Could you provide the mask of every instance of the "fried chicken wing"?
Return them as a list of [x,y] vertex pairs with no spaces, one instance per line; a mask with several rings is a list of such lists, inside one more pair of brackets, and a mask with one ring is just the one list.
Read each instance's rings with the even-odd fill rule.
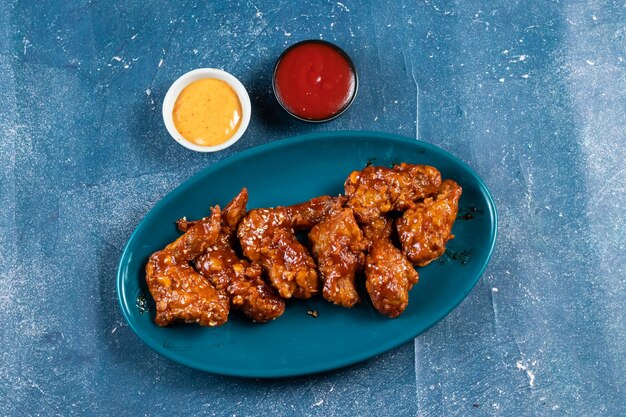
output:
[[288,219],[287,226],[297,230],[310,229],[324,219],[328,214],[341,208],[346,200],[343,196],[337,197],[321,196],[296,205],[288,206],[284,208],[287,214],[286,217]]
[[355,284],[355,274],[362,265],[364,260],[364,252],[367,247],[367,242],[354,217],[353,209],[347,208],[333,213],[312,228],[308,235],[313,255],[317,261],[318,267],[323,283],[323,296],[326,300],[345,307],[351,307],[359,301],[359,297]]
[[407,308],[409,297],[409,291],[419,278],[418,273],[398,248],[394,246],[390,238],[392,221],[384,217],[380,217],[364,227],[364,233],[371,243],[365,262],[366,289],[374,306],[380,313],[392,318],[399,316]]
[[148,288],[156,303],[156,325],[165,326],[177,321],[181,321],[189,323],[198,323],[203,326],[215,326],[220,325],[227,321],[229,310],[228,302],[213,285],[191,267],[190,263],[217,241],[220,228],[220,209],[216,206],[212,211],[212,215],[197,222],[175,241],[162,250],[154,253],[150,258],[146,266],[146,281]]
[[458,203],[463,189],[454,180],[445,180],[435,197],[425,199],[414,207],[405,211],[396,224],[403,252],[412,263],[419,266],[425,266],[444,253],[447,242],[452,238],[451,231],[458,212]]
[[441,174],[435,167],[402,163],[391,168],[370,166],[360,171],[355,171],[350,174],[344,185],[345,194],[348,199],[347,206],[354,209],[357,220],[361,223],[369,223],[383,214],[393,210],[404,210],[412,206],[415,201],[436,193],[441,184]]
[[[196,262],[196,267],[214,286],[219,292],[229,298],[233,308],[242,310],[245,315],[257,322],[265,322],[279,317],[284,311],[285,306],[284,302],[270,285],[263,280],[261,267],[239,258],[232,246],[236,227],[246,213],[246,207],[248,196],[247,190],[243,188],[239,194],[226,206],[221,216],[221,228],[217,241],[207,248],[206,252]],[[184,230],[194,223],[183,220],[178,223],[179,229]]]
[[241,310],[245,315],[254,321],[261,323],[273,320],[282,315],[285,309],[285,302],[278,294],[276,290],[262,278],[263,268],[258,264],[245,261],[240,264],[234,264],[233,269],[236,275],[231,281],[228,291],[231,297],[231,302],[234,308]]
[[201,256],[196,263],[196,268],[206,277],[217,285],[227,283],[226,290],[233,308],[240,310],[248,317],[256,322],[267,322],[280,316],[284,311],[285,305],[283,300],[269,284],[263,280],[262,275],[263,269],[257,264],[252,264],[245,260],[239,259],[229,243],[224,240],[220,241],[208,249],[205,255]]
[[270,282],[283,298],[308,298],[318,293],[319,289],[318,279],[314,261],[308,251],[296,238],[295,231],[311,227],[317,223],[335,207],[339,204],[338,199],[326,196],[322,196],[297,205],[272,208],[251,210],[240,223],[237,233],[245,256],[254,262],[260,263],[267,272]]

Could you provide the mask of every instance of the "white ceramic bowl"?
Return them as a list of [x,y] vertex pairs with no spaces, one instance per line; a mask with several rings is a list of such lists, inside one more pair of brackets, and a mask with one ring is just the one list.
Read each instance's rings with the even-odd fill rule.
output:
[[[164,123],[170,135],[181,145],[189,149],[200,152],[214,152],[227,148],[236,142],[243,134],[247,129],[251,116],[251,104],[249,96],[245,88],[239,80],[232,75],[222,70],[211,68],[200,68],[186,73],[176,80],[169,89],[164,99],[162,110]],[[192,82],[207,78],[214,78],[224,81],[230,85],[236,93],[242,106],[242,117],[240,125],[233,135],[225,142],[218,145],[210,146],[197,145],[187,140],[179,133],[174,124],[173,117],[173,111],[174,105],[181,91]]]

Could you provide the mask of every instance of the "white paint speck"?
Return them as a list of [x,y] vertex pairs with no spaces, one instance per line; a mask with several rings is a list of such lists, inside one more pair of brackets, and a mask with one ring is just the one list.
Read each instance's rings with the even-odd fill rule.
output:
[[131,36],[131,40],[133,40],[139,35],[137,34],[133,34],[135,35]]
[[192,51],[194,55],[197,55],[199,51],[197,51],[199,50],[194,48]]
[[119,56],[116,56],[112,57],[112,60],[114,60],[118,62],[121,62],[123,58]]
[[149,88],[145,90],[146,95],[149,96],[151,95],[151,89]]
[[289,37],[293,34],[289,32],[287,32],[287,31],[283,29],[284,35],[284,36]]
[[23,53],[25,56],[27,52],[27,48],[32,45],[30,41],[26,38],[24,36],[23,41]]
[[315,407],[321,406],[324,402],[324,400],[322,399],[320,399],[312,405]]
[[592,15],[592,20],[596,21],[599,19],[594,15]]
[[521,76],[522,78],[527,79],[529,78],[529,74],[525,74]]
[[589,65],[593,65],[591,66],[595,65],[595,62],[590,60],[586,60],[586,63]]
[[499,81],[500,83],[504,83],[505,82],[505,78],[500,78]]
[[[529,385],[530,387],[534,387],[535,375],[533,371],[529,369],[528,365],[525,364],[521,361],[517,361],[516,366],[517,369],[525,371],[529,380]],[[533,362],[534,365],[537,362]]]
[[494,287],[492,288],[492,292],[498,292],[498,288]]
[[336,3],[336,4],[345,11],[348,12],[350,11],[348,7],[346,7],[343,3],[339,2]]
[[161,59],[160,60],[158,64],[158,67],[161,67],[163,65],[164,61],[165,60]]

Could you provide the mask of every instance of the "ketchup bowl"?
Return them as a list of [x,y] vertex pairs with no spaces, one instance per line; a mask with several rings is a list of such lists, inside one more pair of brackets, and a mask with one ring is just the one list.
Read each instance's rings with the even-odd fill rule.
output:
[[355,66],[348,54],[336,45],[322,40],[305,40],[294,44],[285,50],[278,59],[274,68],[272,84],[275,97],[283,109],[296,119],[308,122],[326,122],[339,116],[349,108],[356,96],[358,88],[358,78]]

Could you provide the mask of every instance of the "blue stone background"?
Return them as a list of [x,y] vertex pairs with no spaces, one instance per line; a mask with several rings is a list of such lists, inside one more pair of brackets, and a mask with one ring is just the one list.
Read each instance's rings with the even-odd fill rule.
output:
[[[0,204],[0,415],[109,415],[520,416],[626,416],[626,297],[626,7],[619,1],[451,1],[297,2],[111,1],[0,1]],[[348,129],[393,132],[433,143],[462,158],[480,174],[492,191],[501,219],[497,249],[482,279],[466,300],[444,320],[411,343],[359,365],[320,375],[269,381],[244,380],[204,374],[170,362],[145,347],[124,322],[116,301],[115,271],[122,250],[135,225],[162,196],[201,169],[246,148],[305,132]],[[167,88],[180,74],[198,67],[220,67],[238,76],[251,93],[254,113],[248,133],[235,146],[216,154],[197,154],[183,148],[167,137],[159,108]],[[284,47],[307,37],[335,41],[353,56],[362,82],[356,102],[346,114],[329,124],[309,125],[287,118],[272,97],[270,80],[273,63]]]

